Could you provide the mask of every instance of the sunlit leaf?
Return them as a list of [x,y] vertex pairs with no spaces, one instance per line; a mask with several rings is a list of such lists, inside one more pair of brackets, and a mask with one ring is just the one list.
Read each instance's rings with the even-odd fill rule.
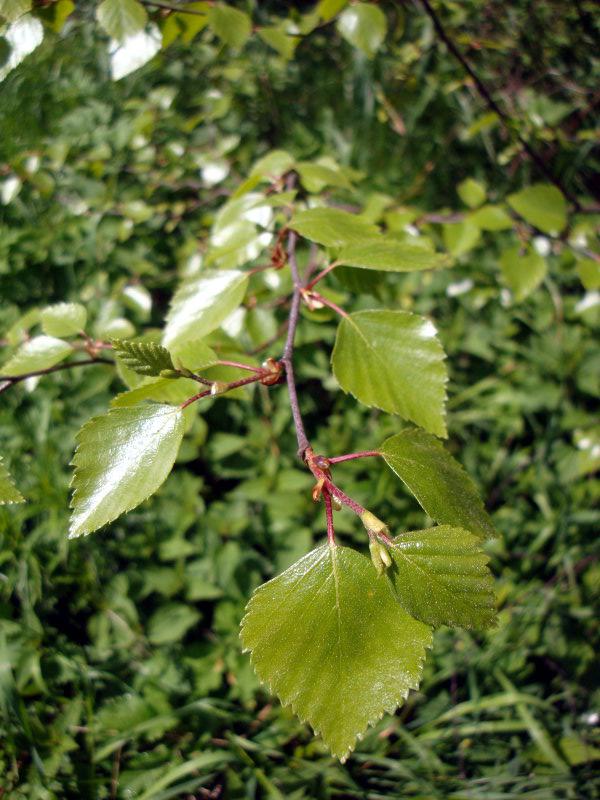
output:
[[510,216],[505,209],[500,206],[486,205],[469,215],[468,219],[480,229],[488,231],[497,231],[511,229],[514,224]]
[[343,390],[350,393],[366,405],[376,407],[410,420],[439,436],[446,436],[445,407],[447,372],[444,362],[445,356],[434,325],[428,320],[409,311],[361,311],[344,318],[339,326],[332,358],[333,372]]
[[32,4],[32,0],[0,0],[0,17],[10,23],[16,20],[24,14],[31,10]]
[[340,34],[351,44],[365,53],[368,58],[372,58],[383,43],[387,30],[387,23],[385,14],[380,8],[371,3],[355,3],[342,12],[337,21],[337,28]]
[[85,327],[87,319],[87,312],[84,306],[76,303],[59,303],[45,308],[41,312],[41,322],[44,333],[53,337],[67,337],[75,335],[81,332]]
[[476,208],[481,205],[482,205],[486,198],[486,190],[483,184],[471,178],[467,178],[458,185],[457,190],[459,197],[465,204],[471,208]]
[[554,235],[560,233],[566,225],[567,219],[566,214],[567,208],[564,196],[556,187],[550,184],[535,184],[508,196],[507,200],[509,204],[523,219],[543,232]]
[[73,510],[69,532],[71,538],[94,531],[135,507],[157,490],[169,474],[176,458],[184,431],[183,412],[178,406],[145,404],[133,407],[114,408],[105,415],[94,417],[81,428],[76,438],[77,446],[72,463],[75,468],[72,484],[73,494],[71,505]]
[[163,339],[163,343],[175,357],[179,357],[179,350],[188,344],[199,340],[218,327],[242,302],[247,287],[248,279],[246,274],[233,270],[211,270],[202,273],[197,277],[184,282],[174,295],[168,315]]
[[40,335],[29,340],[22,345],[4,365],[0,366],[0,374],[8,376],[18,376],[47,369],[58,364],[74,352],[72,347],[62,340],[51,336]]
[[26,502],[15,486],[12,477],[4,464],[1,455],[0,458],[0,505]]
[[394,566],[388,573],[401,603],[411,615],[432,626],[446,625],[470,628],[485,628],[493,624],[495,616],[495,602],[492,576],[487,566],[488,558],[480,548],[480,538],[462,529],[445,525],[423,530],[404,533],[395,538],[389,550]]
[[523,253],[518,245],[504,251],[500,257],[500,266],[504,281],[511,290],[516,301],[519,302],[523,300],[540,285],[547,273],[547,263],[544,257],[538,253],[531,246]]
[[491,520],[484,508],[475,485],[463,468],[434,437],[419,429],[408,429],[387,439],[379,449],[389,466],[406,485],[429,516],[439,523],[463,528],[483,538],[492,537],[496,534]]
[[409,616],[397,601],[387,578],[378,577],[369,559],[350,548],[325,544],[317,548],[255,592],[248,605],[241,632],[244,648],[250,651],[253,665],[260,679],[303,720],[308,721],[336,757],[345,760],[360,736],[386,712],[393,713],[406,697],[410,688],[418,687],[426,648],[431,644],[431,629]]
[[342,210],[326,207],[319,207],[296,213],[288,225],[302,236],[320,244],[333,247],[353,243],[359,244],[366,238],[371,238],[377,235],[378,231],[377,227],[364,221],[356,215]]
[[119,41],[143,29],[147,21],[147,14],[143,5],[137,0],[103,0],[99,5],[96,12],[98,21],[111,38]]
[[236,48],[242,48],[251,34],[252,24],[250,17],[244,12],[229,5],[216,4],[210,8],[208,16],[209,25],[219,37],[227,44]]

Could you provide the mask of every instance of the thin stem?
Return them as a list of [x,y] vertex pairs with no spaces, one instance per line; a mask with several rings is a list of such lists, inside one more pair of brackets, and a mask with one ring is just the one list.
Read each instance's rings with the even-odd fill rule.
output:
[[[479,94],[485,101],[488,107],[497,114],[501,123],[508,132],[512,133],[514,129],[511,118],[496,102],[487,86],[477,74],[467,59],[454,43],[444,28],[429,0],[418,0],[431,20],[437,33],[448,49],[472,79]],[[564,186],[560,180],[556,177],[546,164],[544,159],[517,130],[516,135],[519,142],[535,164],[550,182],[554,184],[573,205],[577,211],[580,207],[580,203]]]
[[139,0],[145,6],[158,8],[179,13],[197,16],[206,16],[205,12],[180,7],[163,2],[159,2],[154,0]]
[[362,452],[357,452],[343,455],[338,457],[328,458],[329,464],[336,464],[352,460],[369,457],[374,457],[381,456],[381,453],[377,451],[360,451]]
[[305,285],[305,290],[309,291],[321,280],[334,269],[339,265],[338,262],[335,261],[331,263],[313,278],[310,282]]
[[311,292],[303,295],[306,300],[313,300],[316,302],[328,307],[344,318],[348,318],[349,314],[346,312],[339,306],[332,301],[324,297],[316,292]]
[[309,445],[309,441],[306,434],[302,417],[299,406],[293,366],[294,341],[299,318],[299,313],[302,294],[302,290],[296,256],[297,234],[290,229],[288,236],[288,261],[290,265],[294,287],[286,341],[281,361],[285,368],[290,404],[296,432],[299,454],[302,458]]
[[326,511],[327,529],[327,535],[328,541],[331,546],[335,544],[335,534],[334,527],[332,503],[330,494],[326,491],[323,491],[323,497]]
[[365,513],[366,509],[347,495],[332,482],[329,478],[325,477],[324,484],[324,488],[333,496],[359,516]]
[[199,400],[210,395],[217,396],[224,394],[232,390],[258,381],[265,377],[265,372],[262,371],[258,374],[253,374],[252,376],[225,384],[220,391],[213,395],[213,388],[216,382],[212,382],[211,387],[185,400],[185,401],[179,405],[182,410],[198,400]]
[[221,366],[227,366],[249,371],[256,373],[261,372],[261,369],[256,367],[239,362],[226,360],[220,360],[216,362],[216,365]]
[[9,375],[5,376],[0,376],[0,393],[7,390],[8,388],[29,378],[47,375],[56,372],[75,367],[99,364],[105,364],[114,365],[113,361],[102,358],[90,358],[92,359],[63,363],[45,369],[35,370],[21,375],[13,376]]

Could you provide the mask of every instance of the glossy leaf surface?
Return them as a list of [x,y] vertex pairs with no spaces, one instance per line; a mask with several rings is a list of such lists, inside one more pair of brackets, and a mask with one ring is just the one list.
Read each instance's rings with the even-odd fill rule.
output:
[[343,319],[339,326],[332,356],[333,372],[343,390],[351,394],[366,405],[376,407],[410,420],[439,436],[446,436],[445,408],[447,372],[444,362],[445,354],[437,338],[435,326],[427,319],[406,311],[360,311]]
[[393,713],[406,697],[410,688],[418,687],[426,648],[431,644],[431,628],[409,616],[398,602],[387,579],[378,577],[369,559],[350,548],[325,544],[305,556],[280,575],[257,589],[248,605],[241,632],[244,649],[251,651],[251,660],[258,675],[280,699],[322,736],[333,755],[344,760],[354,747],[358,737],[385,712]]
[[49,368],[59,363],[73,353],[72,347],[61,339],[43,335],[35,337],[24,343],[8,361],[0,367],[0,374],[10,376],[17,376]]
[[493,623],[495,616],[493,579],[487,566],[488,558],[480,548],[478,537],[462,529],[449,526],[440,526],[434,528],[404,533],[394,539],[394,544],[388,548],[394,565],[388,573],[401,603],[410,614],[424,622],[433,626],[446,625],[470,628],[487,628]]
[[92,418],[76,435],[77,446],[72,463],[76,467],[73,479],[72,513],[69,536],[74,537],[94,531],[135,507],[157,490],[169,474],[176,458],[184,431],[183,414],[178,406],[146,404],[132,407],[114,408],[106,414]]
[[461,527],[482,538],[493,537],[495,532],[491,519],[485,510],[474,483],[461,466],[434,437],[419,429],[408,429],[387,439],[379,450],[389,466],[407,486],[427,514],[438,523]]
[[387,23],[385,15],[381,9],[372,3],[355,3],[341,13],[337,22],[338,31],[348,42],[362,51],[369,58],[373,57],[384,41],[387,29]]
[[209,270],[197,277],[184,283],[175,294],[168,314],[163,343],[175,357],[179,356],[179,350],[192,342],[200,340],[219,326],[241,303],[245,293],[248,281],[247,274],[234,270]]
[[66,337],[76,335],[85,328],[87,317],[87,313],[85,307],[80,304],[74,303],[59,303],[54,305],[49,306],[41,311],[41,321],[43,332],[49,336],[58,337]]

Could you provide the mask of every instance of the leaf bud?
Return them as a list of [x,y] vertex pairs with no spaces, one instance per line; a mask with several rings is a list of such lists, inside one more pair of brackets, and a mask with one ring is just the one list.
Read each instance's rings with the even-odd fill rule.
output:
[[369,548],[372,562],[379,576],[383,575],[387,568],[391,566],[392,562],[391,558],[386,546],[374,538],[369,539]]
[[178,370],[171,369],[165,369],[160,371],[160,377],[170,379],[175,379],[183,376],[181,374]]
[[366,509],[360,516],[362,522],[367,531],[371,535],[379,536],[377,535],[389,536],[390,534],[389,530],[386,524]]
[[210,396],[216,396],[228,390],[229,384],[225,382],[219,381],[215,381],[212,385],[210,391]]

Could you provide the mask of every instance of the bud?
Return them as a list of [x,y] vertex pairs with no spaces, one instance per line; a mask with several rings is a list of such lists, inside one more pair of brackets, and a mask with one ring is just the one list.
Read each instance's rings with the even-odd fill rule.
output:
[[383,575],[387,568],[391,566],[392,562],[391,558],[386,546],[374,538],[369,539],[369,548],[372,562],[379,576]]
[[229,384],[225,382],[219,381],[215,381],[212,385],[210,391],[210,396],[216,396],[228,390]]
[[171,369],[165,369],[160,371],[160,377],[170,379],[175,379],[183,376],[181,374],[178,370]]
[[386,524],[366,509],[360,516],[362,522],[367,531],[371,535],[379,536],[377,535],[389,536],[390,534],[389,530]]

